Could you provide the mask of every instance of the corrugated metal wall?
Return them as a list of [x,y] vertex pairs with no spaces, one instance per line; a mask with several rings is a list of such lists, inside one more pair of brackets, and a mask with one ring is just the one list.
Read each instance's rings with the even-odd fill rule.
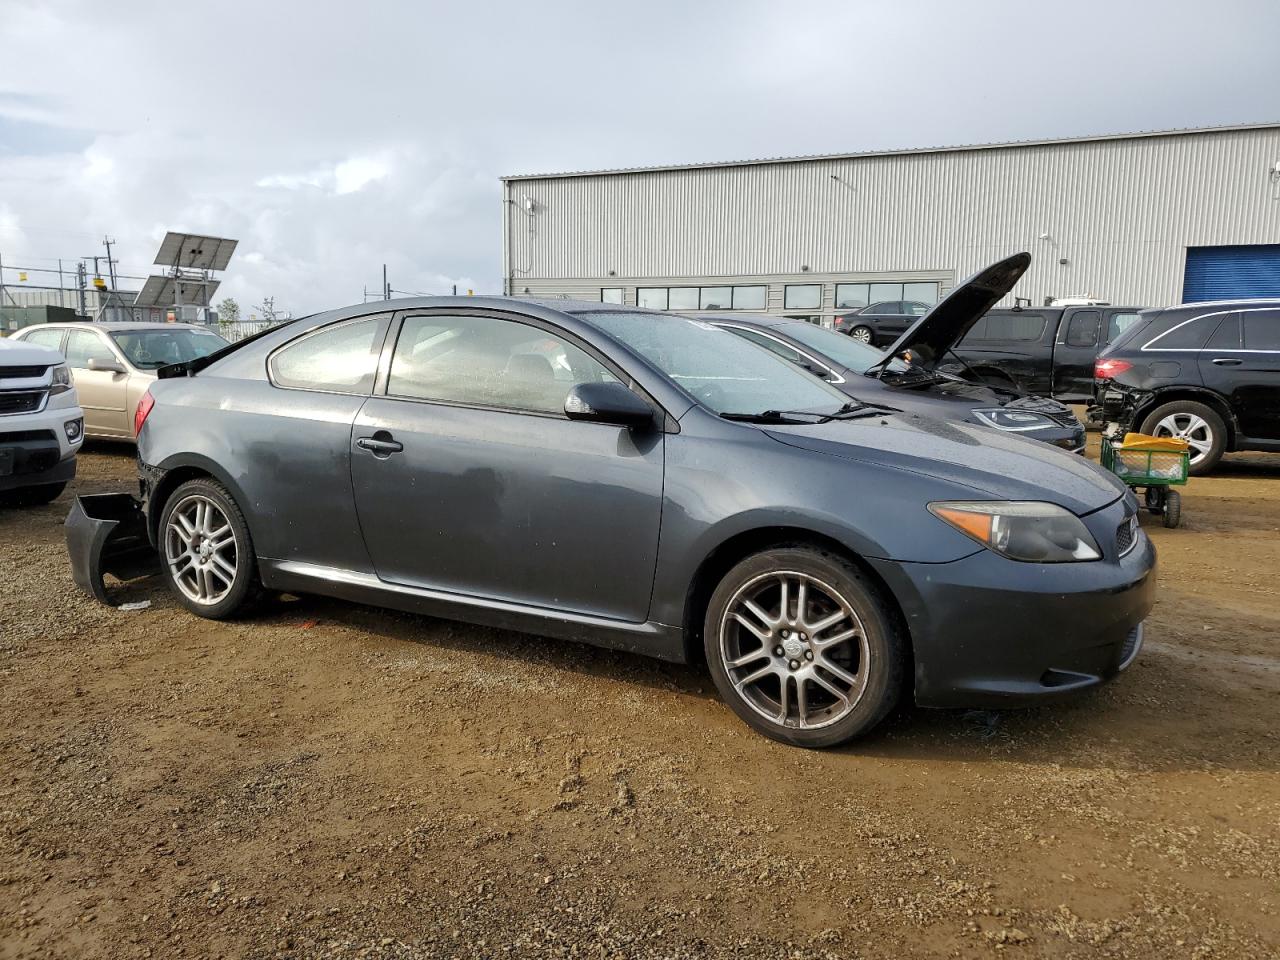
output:
[[[568,293],[596,299],[602,286],[794,277],[801,280],[861,278],[873,275],[963,278],[993,260],[1020,249],[1032,252],[1034,264],[1015,292],[1039,304],[1044,297],[1090,294],[1118,303],[1165,304],[1179,301],[1187,246],[1280,242],[1280,190],[1270,174],[1280,156],[1280,127],[1066,143],[601,175],[517,179],[506,182],[506,274],[511,292]],[[535,203],[530,216],[521,200],[526,194]]]

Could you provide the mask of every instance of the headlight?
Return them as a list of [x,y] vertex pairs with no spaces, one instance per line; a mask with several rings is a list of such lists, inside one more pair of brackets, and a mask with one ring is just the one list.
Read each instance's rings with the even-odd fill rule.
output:
[[51,382],[50,395],[56,395],[66,392],[72,388],[72,381],[70,371],[68,365],[64,363],[53,366],[51,373]]
[[1069,511],[1055,504],[1032,501],[958,501],[929,503],[928,509],[937,517],[992,550],[1011,559],[1026,562],[1051,563],[1095,560],[1101,557],[1095,541],[1081,520]]
[[1058,426],[1053,420],[1042,414],[1000,408],[978,409],[972,412],[982,423],[1004,431],[1033,431],[1047,429]]

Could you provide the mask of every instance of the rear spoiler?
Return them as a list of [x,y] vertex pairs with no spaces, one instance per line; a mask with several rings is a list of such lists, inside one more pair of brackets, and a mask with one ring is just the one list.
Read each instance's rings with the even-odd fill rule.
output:
[[203,357],[188,361],[165,365],[156,369],[157,379],[164,379],[193,376],[213,363],[251,343],[290,324],[307,317],[298,317],[264,329],[250,336],[230,344]]

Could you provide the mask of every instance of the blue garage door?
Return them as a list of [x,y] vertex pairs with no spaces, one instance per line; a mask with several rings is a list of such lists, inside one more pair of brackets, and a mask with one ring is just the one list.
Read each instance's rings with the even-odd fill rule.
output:
[[1192,302],[1259,297],[1280,297],[1280,244],[1274,245],[1243,245],[1188,248],[1184,283],[1183,302]]

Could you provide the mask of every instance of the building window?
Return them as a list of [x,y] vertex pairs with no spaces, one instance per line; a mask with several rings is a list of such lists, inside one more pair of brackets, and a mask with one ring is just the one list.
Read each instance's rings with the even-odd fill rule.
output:
[[699,306],[699,289],[694,287],[669,288],[668,310],[697,310]]
[[821,284],[792,284],[785,287],[784,300],[784,308],[789,310],[794,309],[821,309],[822,289]]
[[624,304],[624,292],[623,288],[617,287],[611,288],[602,288],[600,294],[600,299],[602,303],[617,304]]
[[664,310],[668,309],[668,288],[646,288],[642,287],[637,289],[637,306],[650,309]]
[[939,286],[937,282],[907,282],[902,285],[902,294],[901,299],[908,301],[913,301],[930,305],[937,304]]
[[736,286],[732,288],[732,305],[734,309],[751,310],[764,310],[767,305],[767,285],[753,285],[751,286]]
[[728,286],[702,287],[700,293],[700,308],[705,310],[724,309],[730,309],[732,306],[733,288]]
[[835,308],[840,309],[849,309],[866,307],[870,303],[869,296],[869,285],[865,283],[840,283],[835,286]]

